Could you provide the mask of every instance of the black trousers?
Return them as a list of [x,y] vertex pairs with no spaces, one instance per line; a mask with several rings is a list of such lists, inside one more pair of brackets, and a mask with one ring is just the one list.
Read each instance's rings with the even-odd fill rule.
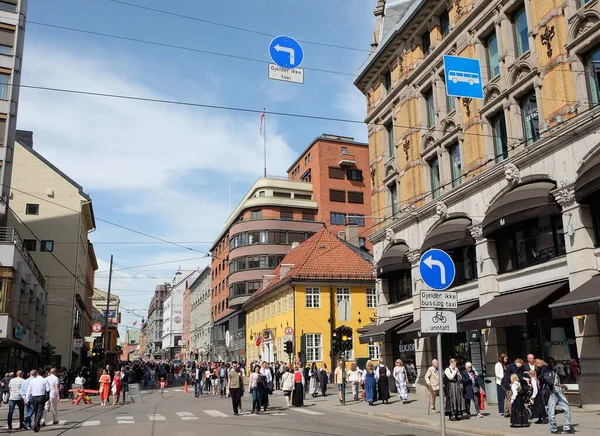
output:
[[35,432],[38,432],[40,428],[45,406],[46,398],[45,396],[32,396],[32,403],[35,417],[34,422],[33,428]]
[[122,402],[125,403],[126,399],[126,392],[129,390],[128,383],[123,383],[121,384]]
[[233,410],[234,414],[238,414],[241,407],[241,399],[243,394],[242,389],[243,388],[230,388],[230,394],[232,402]]

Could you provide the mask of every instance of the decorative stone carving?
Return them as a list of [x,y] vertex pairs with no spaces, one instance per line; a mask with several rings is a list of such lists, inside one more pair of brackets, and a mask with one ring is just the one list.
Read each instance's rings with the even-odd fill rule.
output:
[[453,0],[454,6],[457,16],[458,16],[462,15],[463,9],[463,8],[461,5],[461,0]]
[[467,117],[470,117],[471,115],[470,104],[472,100],[471,98],[461,98],[462,104],[463,107],[465,108]]
[[376,166],[372,166],[370,170],[370,175],[372,183],[372,186],[375,186]]
[[449,216],[448,209],[447,205],[443,202],[442,203],[441,201],[436,203],[436,215],[437,215],[442,219],[447,219]]
[[553,25],[549,26],[545,25],[544,30],[540,35],[540,42],[545,46],[547,50],[547,54],[548,58],[551,58],[553,53],[552,46],[552,41],[556,33]]
[[514,185],[520,183],[521,183],[522,179],[521,178],[519,169],[514,164],[510,163],[506,165],[505,164],[504,171],[506,180],[510,183]]
[[470,231],[471,235],[475,240],[476,241],[481,241],[483,238],[483,231],[481,223],[474,221],[472,226],[468,227],[469,232]]
[[403,62],[404,62],[404,58],[402,54],[400,54],[397,59],[399,70],[400,74],[401,73],[404,71],[404,67]]
[[408,251],[406,254],[407,258],[411,264],[411,265],[415,266],[419,264],[420,256],[421,254],[419,250],[411,250],[413,251]]
[[392,228],[388,228],[386,229],[385,240],[390,244],[395,241],[395,233]]
[[366,96],[367,100],[367,107],[369,110],[371,109],[373,104],[372,99],[372,95],[370,91],[368,91]]
[[403,145],[402,146],[407,161],[408,163],[409,157],[410,143],[410,139],[407,139],[403,141]]
[[573,205],[575,201],[575,194],[573,186],[569,186],[561,188],[553,193],[556,200],[561,207],[565,208]]
[[594,16],[584,17],[583,19],[579,25],[576,34],[576,38],[584,34],[589,31],[592,27],[598,23],[598,18]]

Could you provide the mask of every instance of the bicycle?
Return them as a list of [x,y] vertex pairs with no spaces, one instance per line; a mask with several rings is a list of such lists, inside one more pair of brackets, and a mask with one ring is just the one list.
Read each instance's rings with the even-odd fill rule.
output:
[[435,316],[432,318],[432,322],[434,323],[438,323],[438,322],[442,323],[446,323],[447,322],[447,318],[440,312],[436,312]]

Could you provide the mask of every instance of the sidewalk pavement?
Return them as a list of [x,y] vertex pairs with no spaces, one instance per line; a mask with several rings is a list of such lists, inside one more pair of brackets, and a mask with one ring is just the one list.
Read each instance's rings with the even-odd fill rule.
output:
[[[367,415],[399,422],[411,425],[439,430],[441,425],[439,412],[431,415],[427,415],[427,398],[419,396],[409,395],[409,401],[404,404],[398,401],[396,396],[392,393],[389,404],[381,404],[380,400],[370,407],[366,402],[354,402],[347,388],[346,405],[340,405],[336,390],[330,388],[326,397],[313,398],[307,394],[305,404],[314,404],[319,406],[349,413]],[[449,421],[446,417],[446,429],[451,433],[472,434],[486,436],[545,436],[550,434],[549,424],[532,424],[526,428],[510,428],[510,419],[499,416],[497,405],[486,405],[486,410],[482,412],[484,418],[477,418],[475,414],[469,418],[465,416],[459,421]],[[599,435],[600,423],[600,410],[587,410],[571,406],[572,426],[577,434],[584,436]],[[558,409],[556,418],[559,430],[563,430],[564,414]],[[475,413],[473,404],[470,412]]]

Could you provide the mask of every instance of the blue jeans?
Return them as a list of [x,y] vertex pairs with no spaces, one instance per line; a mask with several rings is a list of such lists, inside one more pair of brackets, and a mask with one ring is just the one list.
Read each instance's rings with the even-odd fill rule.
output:
[[557,431],[557,427],[555,415],[555,410],[556,406],[560,406],[564,413],[564,421],[563,430],[568,431],[571,426],[571,414],[570,407],[568,401],[564,395],[563,391],[556,391],[551,393],[549,398],[548,405],[548,415],[550,427],[550,431]]
[[29,402],[25,407],[25,412],[24,423],[26,427],[31,428],[32,424],[32,419],[34,412],[33,406],[31,402]]
[[18,407],[19,411],[19,427],[23,427],[24,415],[24,402],[21,398],[21,400],[9,400],[9,409],[7,419],[8,428],[12,428],[12,421],[15,408]]
[[253,413],[256,409],[257,414],[260,411],[261,407],[261,394],[258,388],[254,388],[253,390],[252,388],[252,405],[253,403],[252,411]]
[[197,397],[200,395],[202,395],[202,382],[201,380],[197,380],[195,384],[195,396]]

